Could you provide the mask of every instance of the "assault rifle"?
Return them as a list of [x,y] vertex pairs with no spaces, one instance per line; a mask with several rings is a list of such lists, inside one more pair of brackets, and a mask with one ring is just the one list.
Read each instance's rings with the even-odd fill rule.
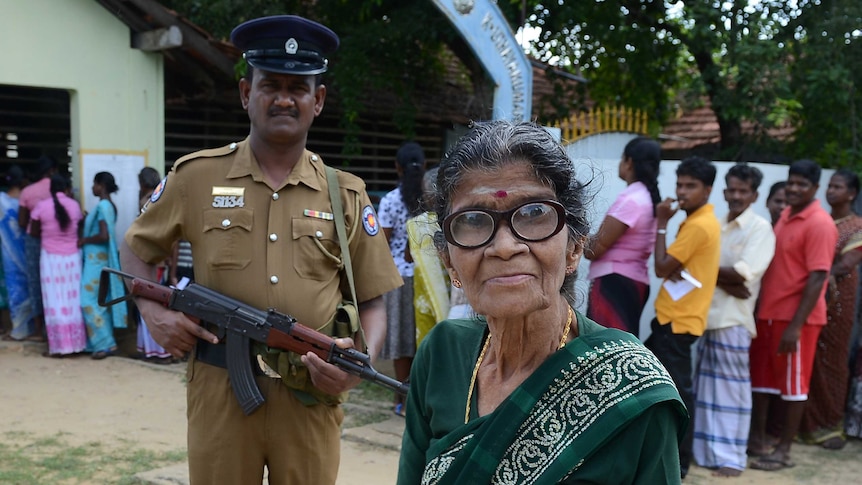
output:
[[[347,372],[405,395],[408,390],[408,385],[380,373],[372,367],[369,355],[352,348],[345,349],[337,346],[331,337],[298,323],[292,316],[271,309],[263,311],[219,293],[206,287],[193,283],[182,289],[169,287],[110,268],[103,268],[100,278],[98,301],[101,306],[109,306],[138,296],[164,304],[168,308],[217,326],[227,335],[226,352],[227,368],[232,388],[244,413],[250,415],[265,402],[255,381],[251,361],[249,339],[264,343],[269,347],[304,354],[312,352],[324,360]],[[116,274],[128,281],[128,295],[106,302],[111,274]]]

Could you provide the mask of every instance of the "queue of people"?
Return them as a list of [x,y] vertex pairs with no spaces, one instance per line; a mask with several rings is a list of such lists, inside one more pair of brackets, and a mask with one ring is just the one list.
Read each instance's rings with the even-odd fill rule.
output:
[[[4,222],[1,235],[3,268],[12,329],[3,339],[47,342],[46,357],[59,357],[87,353],[98,361],[118,351],[113,332],[115,328],[124,328],[127,324],[124,305],[116,305],[109,310],[98,305],[99,276],[103,267],[119,268],[118,254],[114,230],[117,212],[110,196],[118,190],[113,176],[108,172],[97,172],[92,185],[93,195],[101,200],[93,211],[85,215],[79,204],[71,195],[71,183],[68,177],[56,172],[56,161],[46,156],[39,160],[37,183],[26,184],[24,172],[17,166],[10,167],[5,180],[7,189],[0,197]],[[109,293],[119,295],[124,291],[121,284]],[[39,249],[34,257],[33,245]]]
[[[626,328],[625,319],[634,320],[632,333],[638,334],[640,313],[650,288],[640,289],[629,268],[643,269],[652,248],[656,275],[662,278],[649,335],[640,335],[670,373],[693,421],[679,445],[680,476],[685,477],[691,461],[711,469],[716,477],[738,477],[746,467],[772,471],[795,466],[789,452],[795,440],[841,450],[848,436],[858,436],[862,418],[860,365],[851,370],[852,333],[857,317],[858,266],[862,258],[862,224],[852,208],[859,191],[859,176],[846,169],[838,170],[830,180],[825,196],[832,213],[824,211],[815,197],[820,181],[820,166],[808,159],[790,164],[787,181],[771,186],[766,202],[772,223],[752,212],[763,176],[756,167],[737,163],[725,176],[728,215],[718,221],[708,201],[716,172],[708,161],[694,157],[681,161],[677,170],[676,197],[659,203],[639,186],[639,199],[633,199],[633,180],[648,186],[646,180],[631,177],[631,167],[646,163],[643,140],[635,139],[624,149],[619,175],[629,186],[612,205],[597,233],[588,240],[585,255],[600,266],[590,273],[589,313],[617,328]],[[667,222],[678,209],[688,214],[670,246],[665,245]],[[654,248],[646,247],[647,237],[635,238],[644,217],[654,229]],[[609,290],[608,273],[613,275],[614,286]]]

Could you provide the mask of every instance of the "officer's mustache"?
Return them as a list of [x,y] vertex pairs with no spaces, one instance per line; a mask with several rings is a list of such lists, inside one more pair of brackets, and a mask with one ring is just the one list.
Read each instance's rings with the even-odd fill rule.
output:
[[285,115],[294,117],[298,117],[298,110],[288,108],[290,109],[271,109],[267,111],[270,116],[283,116]]

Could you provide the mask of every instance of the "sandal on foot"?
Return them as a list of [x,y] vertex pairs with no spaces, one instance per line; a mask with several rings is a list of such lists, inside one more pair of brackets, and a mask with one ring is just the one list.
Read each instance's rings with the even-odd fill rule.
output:
[[712,471],[711,476],[715,477],[724,478],[731,478],[738,477],[742,474],[742,470],[737,469],[728,467],[721,467]]
[[795,463],[787,456],[774,453],[759,458],[751,463],[750,466],[753,469],[765,471],[776,471],[794,467]]
[[746,453],[748,456],[758,458],[768,456],[773,453],[774,447],[772,446],[768,446],[764,448],[755,448],[751,447],[747,448]]
[[94,360],[101,360],[106,358],[115,354],[115,350],[108,350],[106,351],[99,351],[95,352],[90,356]]
[[395,405],[393,410],[394,414],[395,414],[401,417],[405,417],[406,416],[404,407],[404,403],[399,403]]
[[832,437],[820,443],[821,447],[828,450],[839,450],[843,449],[846,444],[846,440],[842,437]]

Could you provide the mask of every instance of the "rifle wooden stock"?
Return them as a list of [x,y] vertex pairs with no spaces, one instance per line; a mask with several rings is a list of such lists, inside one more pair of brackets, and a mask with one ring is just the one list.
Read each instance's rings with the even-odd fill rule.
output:
[[[343,349],[337,346],[333,338],[296,322],[293,317],[273,310],[263,311],[197,284],[192,284],[183,289],[172,288],[109,268],[103,268],[100,281],[99,305],[108,306],[132,297],[141,297],[161,303],[173,310],[182,312],[194,320],[206,321],[217,326],[232,337],[227,339],[227,366],[232,388],[246,416],[252,413],[265,402],[254,380],[251,364],[249,339],[264,343],[270,347],[302,354],[310,352],[345,371],[403,394],[408,393],[407,385],[380,373],[373,368],[369,356],[353,348]],[[111,274],[115,274],[127,280],[130,293],[126,297],[106,302],[106,289]]]
[[168,306],[174,293],[175,289],[139,278],[134,278],[130,281],[129,288],[129,293],[134,296],[140,296],[147,299],[161,303],[166,306]]
[[289,333],[283,332],[274,328],[269,332],[265,343],[270,347],[294,352],[298,354],[304,354],[311,352],[315,354],[323,360],[328,361],[331,357],[334,341],[330,338],[301,324],[295,323],[291,328]]

